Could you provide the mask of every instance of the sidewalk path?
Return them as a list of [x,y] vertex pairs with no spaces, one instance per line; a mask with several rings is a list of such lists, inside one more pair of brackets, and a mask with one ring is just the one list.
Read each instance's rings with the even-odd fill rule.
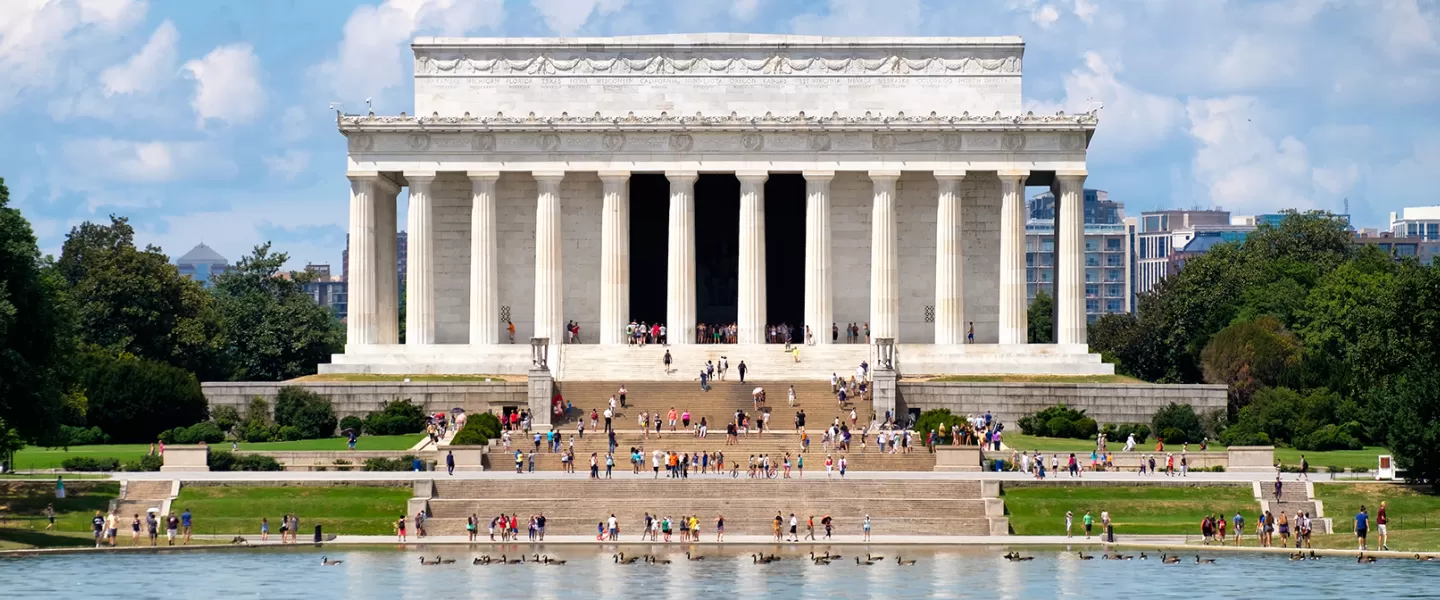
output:
[[[588,472],[570,474],[559,471],[544,471],[518,474],[507,470],[487,471],[456,471],[453,476],[441,471],[416,472],[412,471],[382,472],[353,471],[206,472],[121,472],[112,474],[115,480],[254,481],[383,481],[446,480],[492,480],[527,479],[587,481]],[[1187,477],[1156,475],[1143,475],[1133,472],[1112,472],[1086,473],[1083,477],[1073,478],[1065,475],[1045,478],[1044,483],[1081,483],[1092,481],[1154,484],[1177,483],[1238,483],[1255,481],[1274,482],[1274,473],[1268,470],[1260,472],[1219,472],[1191,473]],[[977,481],[1033,482],[1038,480],[1026,473],[1012,472],[955,472],[851,471],[845,478],[849,480],[884,480]],[[614,480],[655,480],[653,473],[635,474],[617,470]],[[730,475],[700,475],[693,473],[686,481],[731,480]],[[801,481],[825,481],[823,471],[805,476]],[[1331,481],[1329,474],[1311,474],[1310,481]],[[1300,481],[1297,474],[1285,473],[1282,479],[1287,482]]]

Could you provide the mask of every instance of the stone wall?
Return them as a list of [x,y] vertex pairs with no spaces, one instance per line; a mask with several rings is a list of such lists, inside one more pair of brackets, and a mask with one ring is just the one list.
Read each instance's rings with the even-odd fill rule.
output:
[[273,403],[281,388],[289,386],[301,387],[331,399],[337,418],[352,415],[362,416],[378,409],[393,398],[408,399],[420,405],[428,412],[444,412],[459,406],[470,413],[484,412],[502,406],[524,407],[528,405],[527,384],[523,382],[327,382],[300,383],[258,382],[210,382],[202,384],[202,390],[212,408],[220,406],[235,406],[242,414],[251,398],[258,396],[270,403],[273,411]]
[[995,383],[902,381],[898,386],[902,410],[913,409],[925,410],[946,408],[957,414],[982,414],[989,411],[1003,422],[1013,425],[1020,417],[1060,403],[1084,411],[1099,423],[1150,423],[1154,412],[1172,402],[1189,404],[1199,412],[1226,408],[1226,387],[1222,385],[1083,384],[1053,383]]

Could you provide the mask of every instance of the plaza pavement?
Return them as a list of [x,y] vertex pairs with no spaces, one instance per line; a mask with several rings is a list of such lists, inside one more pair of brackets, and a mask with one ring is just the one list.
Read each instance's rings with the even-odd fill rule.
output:
[[[159,472],[118,472],[111,475],[117,480],[248,481],[401,481],[453,479],[458,480],[496,480],[525,479],[582,481],[588,479],[588,471],[579,468],[575,474],[558,471],[539,471],[531,473],[519,473],[503,470],[479,471],[456,471],[452,476],[443,471],[299,471],[235,472],[183,471]],[[1073,478],[1064,474],[1046,477],[1045,482],[1054,483],[1099,481],[1105,482],[1154,483],[1228,483],[1258,481],[1274,481],[1275,472],[1267,470],[1256,472],[1213,472],[1191,473],[1187,476],[1143,475],[1133,472],[1092,472]],[[1037,481],[1032,475],[1018,472],[961,472],[849,471],[844,479],[851,480],[1005,481],[1010,482]],[[612,478],[622,480],[655,479],[653,471],[634,474],[629,470],[616,469]],[[731,475],[699,474],[692,472],[690,478],[699,480],[728,479]],[[802,480],[826,480],[824,471],[809,470]],[[1331,474],[1311,474],[1309,481],[1333,481]],[[1287,482],[1301,481],[1298,474],[1286,473],[1281,478]]]

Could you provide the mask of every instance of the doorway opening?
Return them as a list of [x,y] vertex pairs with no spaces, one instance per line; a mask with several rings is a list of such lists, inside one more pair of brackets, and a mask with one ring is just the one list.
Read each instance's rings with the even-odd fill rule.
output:
[[[793,342],[804,343],[804,309],[806,188],[804,177],[797,173],[771,173],[765,185],[766,296],[766,318],[769,324],[787,324],[791,329]],[[820,335],[824,324],[809,324],[816,336]]]
[[738,286],[739,182],[734,174],[701,174],[695,184],[696,303],[696,321],[710,326],[718,324],[729,325],[737,320]]
[[669,183],[665,176],[658,174],[632,174],[629,183],[630,212],[630,313],[627,318],[636,322],[651,324],[665,322],[667,308]]

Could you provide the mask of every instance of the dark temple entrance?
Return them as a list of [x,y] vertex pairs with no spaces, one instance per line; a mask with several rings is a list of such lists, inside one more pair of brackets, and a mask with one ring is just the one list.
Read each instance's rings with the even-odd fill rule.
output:
[[[771,173],[765,186],[766,298],[766,318],[769,323],[791,325],[793,341],[802,342],[804,337],[804,271],[806,200],[806,187],[804,177],[800,174]],[[820,335],[824,324],[810,324],[816,336]]]
[[696,302],[697,323],[727,325],[737,320],[738,285],[739,181],[732,173],[720,174],[701,174],[695,184]]
[[628,319],[649,324],[665,322],[667,306],[669,182],[663,174],[632,174],[629,182],[630,210],[630,313]]

